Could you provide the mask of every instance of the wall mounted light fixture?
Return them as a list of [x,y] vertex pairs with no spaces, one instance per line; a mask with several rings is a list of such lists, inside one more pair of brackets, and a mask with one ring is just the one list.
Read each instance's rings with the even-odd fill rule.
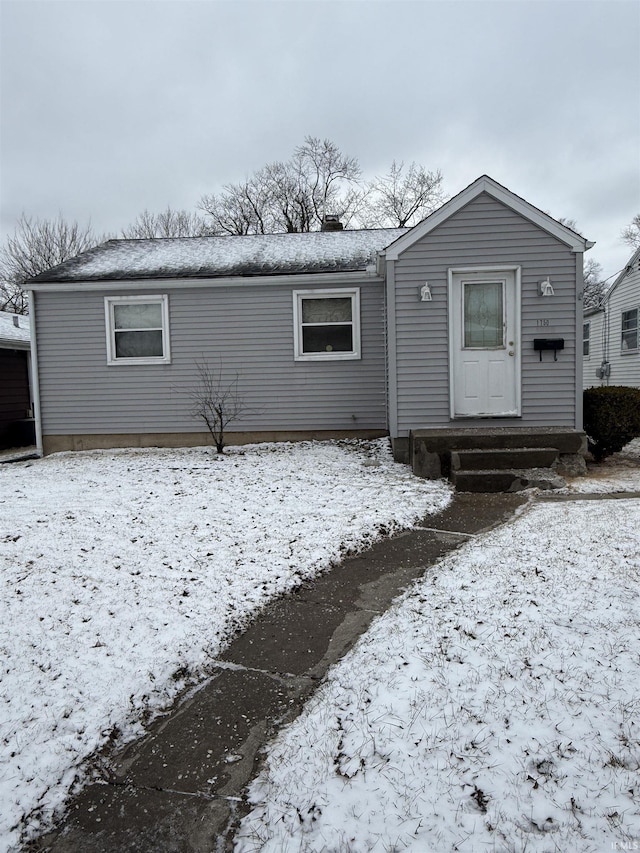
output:
[[429,285],[426,281],[425,284],[421,287],[419,292],[420,296],[420,300],[424,302],[432,301],[432,293]]
[[554,290],[550,281],[549,277],[538,283],[540,287],[540,292],[542,296],[554,296]]

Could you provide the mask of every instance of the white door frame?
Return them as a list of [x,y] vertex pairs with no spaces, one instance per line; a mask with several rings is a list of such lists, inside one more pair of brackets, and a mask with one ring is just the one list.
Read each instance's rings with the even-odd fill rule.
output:
[[[521,267],[516,265],[479,265],[466,267],[448,268],[448,326],[449,348],[449,381],[450,415],[451,419],[482,417],[521,417]],[[460,415],[455,412],[455,389],[454,326],[457,321],[455,313],[460,307],[454,297],[454,275],[475,274],[490,277],[494,275],[504,274],[505,272],[512,273],[514,285],[512,295],[506,287],[505,298],[513,300],[513,328],[508,330],[509,342],[513,340],[513,345],[508,348],[513,353],[515,386],[513,390],[515,407],[514,411],[491,415]],[[505,317],[509,313],[505,306]]]

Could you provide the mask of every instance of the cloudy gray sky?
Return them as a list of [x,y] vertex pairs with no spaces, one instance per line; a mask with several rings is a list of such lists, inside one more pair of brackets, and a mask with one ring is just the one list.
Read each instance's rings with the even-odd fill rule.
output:
[[393,160],[415,161],[443,172],[446,192],[453,195],[484,173],[554,216],[573,218],[584,235],[598,244],[590,252],[610,276],[620,269],[632,251],[619,240],[620,232],[640,210],[640,1],[625,0],[287,0],[1,0],[0,236],[11,233],[21,212],[44,219],[57,216],[92,224],[97,232],[117,232],[145,209],[158,212],[168,206],[195,210],[201,195],[242,179],[269,161],[287,159],[307,134],[331,139],[346,153],[357,157],[367,178],[386,172]]

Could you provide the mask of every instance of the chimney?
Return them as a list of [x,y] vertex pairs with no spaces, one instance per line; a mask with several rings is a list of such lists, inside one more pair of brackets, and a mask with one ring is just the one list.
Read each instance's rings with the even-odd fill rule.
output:
[[326,215],[323,219],[321,227],[321,231],[325,232],[334,231],[342,231],[344,227],[340,220],[338,215]]

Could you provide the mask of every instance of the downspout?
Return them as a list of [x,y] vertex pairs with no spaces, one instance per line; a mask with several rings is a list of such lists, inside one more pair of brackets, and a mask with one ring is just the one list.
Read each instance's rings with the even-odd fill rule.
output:
[[34,291],[28,291],[30,326],[30,345],[32,388],[37,452],[39,456],[43,456],[42,426],[41,419],[40,396],[38,363],[36,329],[36,303]]
[[592,241],[584,240],[582,251],[578,251],[577,247],[572,248],[576,259],[576,328],[575,347],[575,362],[576,366],[575,375],[575,427],[578,431],[583,429],[583,357],[582,350],[584,311],[584,276],[583,272],[584,258],[584,252],[590,249],[596,244]]
[[[610,367],[609,350],[610,352],[610,308],[609,301],[606,297],[603,306],[604,310],[603,325],[603,361]],[[607,386],[610,384],[610,377],[611,373],[610,369],[604,380],[603,384]]]
[[583,429],[583,356],[582,351],[584,312],[584,298],[583,253],[576,253],[576,327],[575,350],[576,379],[575,388],[576,392],[575,407],[575,427],[578,431]]
[[387,369],[388,423],[391,441],[398,437],[398,417],[397,370],[395,293],[395,269],[394,262],[382,256],[379,261],[385,266],[387,330]]

